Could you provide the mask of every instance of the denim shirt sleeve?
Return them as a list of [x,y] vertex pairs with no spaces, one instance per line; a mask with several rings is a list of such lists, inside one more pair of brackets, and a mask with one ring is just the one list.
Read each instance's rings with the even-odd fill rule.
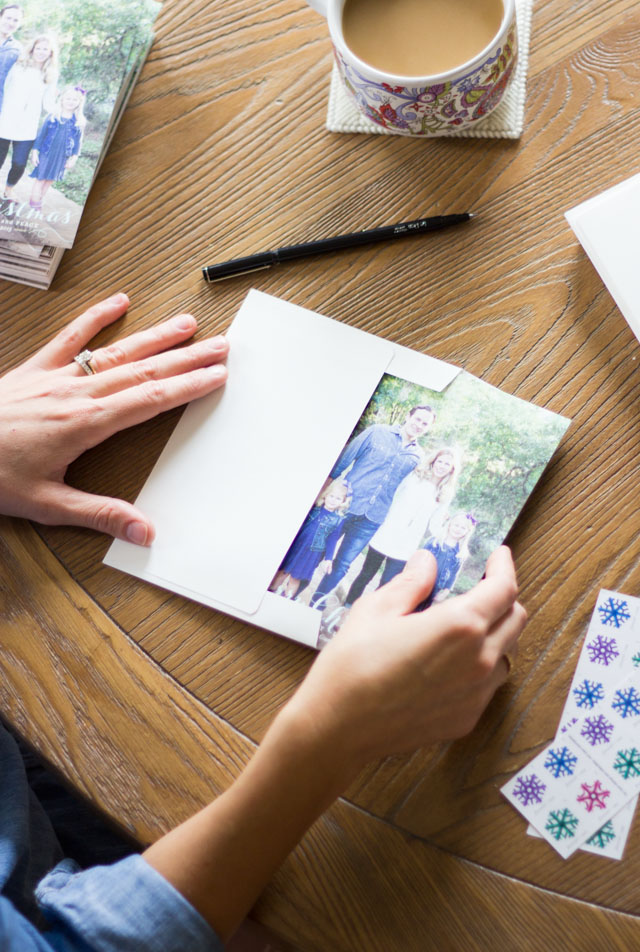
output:
[[169,952],[223,952],[223,946],[209,925],[183,896],[139,855],[133,855],[110,866],[97,866],[78,873],[72,861],[64,860],[42,879],[36,890],[37,901],[49,924],[41,936],[49,945],[33,945],[33,950],[50,949],[59,952]]
[[3,952],[52,952],[52,947],[47,940],[15,907],[6,897],[0,895],[0,947]]

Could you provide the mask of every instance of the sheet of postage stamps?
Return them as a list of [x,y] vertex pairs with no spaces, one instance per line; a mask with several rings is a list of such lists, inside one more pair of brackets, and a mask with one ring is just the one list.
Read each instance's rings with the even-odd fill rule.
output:
[[532,834],[543,836],[565,859],[580,848],[616,859],[621,858],[633,818],[640,785],[640,599],[602,589],[598,597],[554,741],[502,788],[503,795],[530,821]]

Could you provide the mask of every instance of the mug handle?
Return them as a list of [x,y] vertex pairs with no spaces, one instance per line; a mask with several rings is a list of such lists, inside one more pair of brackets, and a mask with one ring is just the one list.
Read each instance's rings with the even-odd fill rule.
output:
[[328,13],[328,0],[307,0],[308,5],[321,14],[327,19]]

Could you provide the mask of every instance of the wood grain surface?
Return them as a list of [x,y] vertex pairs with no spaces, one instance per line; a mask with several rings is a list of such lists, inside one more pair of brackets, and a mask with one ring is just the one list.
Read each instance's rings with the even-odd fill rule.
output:
[[[152,52],[89,198],[75,245],[65,256],[49,293],[2,283],[0,354],[4,368],[15,365],[90,301],[122,289],[133,299],[127,318],[100,338],[108,341],[183,309],[197,315],[201,336],[225,329],[251,286],[462,366],[495,386],[573,418],[571,428],[510,536],[529,619],[516,668],[472,735],[460,742],[372,765],[310,834],[259,903],[255,914],[306,950],[554,948],[552,926],[561,922],[576,949],[628,949],[640,943],[640,833],[634,828],[622,863],[580,853],[564,862],[544,843],[526,837],[524,822],[500,796],[499,786],[553,737],[598,589],[640,592],[640,543],[637,488],[640,441],[638,344],[566,223],[563,211],[637,171],[640,140],[640,12],[633,0],[534,2],[524,133],[520,140],[415,140],[398,137],[329,134],[324,127],[332,58],[325,25],[301,0],[165,3]],[[2,709],[43,752],[143,842],[169,827],[230,782],[313,661],[313,652],[124,576],[100,564],[109,541],[79,529],[27,527],[5,522],[2,555]],[[435,236],[347,251],[207,287],[200,266],[269,247],[426,215],[474,210],[473,224]],[[134,499],[179,416],[178,411],[119,435],[77,461],[68,478],[79,487]]]

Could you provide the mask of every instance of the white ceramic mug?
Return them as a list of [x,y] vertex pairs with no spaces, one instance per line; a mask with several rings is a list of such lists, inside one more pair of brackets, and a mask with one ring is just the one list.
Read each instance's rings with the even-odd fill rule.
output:
[[447,72],[431,76],[411,77],[389,74],[373,68],[355,55],[345,43],[342,27],[342,12],[345,0],[306,0],[310,5],[327,18],[337,64],[345,87],[362,113],[375,122],[398,133],[417,136],[467,128],[488,115],[499,103],[515,68],[517,57],[517,42],[515,0],[503,0],[504,14],[498,32],[488,45],[474,58]]

